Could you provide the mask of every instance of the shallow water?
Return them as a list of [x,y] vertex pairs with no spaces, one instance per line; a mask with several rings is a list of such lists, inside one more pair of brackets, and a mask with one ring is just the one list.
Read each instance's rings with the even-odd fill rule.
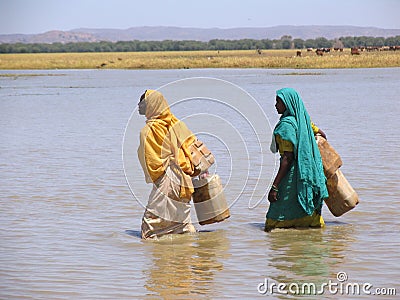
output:
[[[0,74],[20,74],[12,77],[0,76],[1,141],[0,146],[0,213],[0,299],[147,299],[162,298],[207,299],[268,297],[274,299],[298,298],[292,293],[271,295],[270,290],[264,295],[258,292],[259,283],[313,283],[317,286],[329,282],[340,283],[336,277],[339,272],[346,272],[348,279],[342,283],[372,283],[371,293],[377,292],[376,288],[395,288],[399,294],[400,256],[399,218],[400,194],[398,176],[400,172],[399,155],[400,144],[396,131],[399,126],[400,69],[316,70],[314,75],[307,70],[185,70],[139,71],[108,70],[0,71]],[[245,106],[231,94],[225,107],[211,103],[201,108],[215,117],[211,122],[204,122],[192,116],[185,121],[197,132],[203,128],[219,137],[203,136],[218,158],[216,170],[225,185],[225,193],[231,206],[231,218],[222,223],[196,227],[203,232],[192,235],[170,236],[154,242],[142,242],[139,237],[140,223],[150,186],[144,184],[141,169],[135,169],[136,157],[135,138],[144,122],[135,112],[138,97],[146,88],[158,88],[175,80],[193,77],[211,77],[231,82],[249,93],[257,102],[245,98]],[[265,199],[261,200],[264,190],[259,182],[267,186],[274,170],[276,158],[272,154],[263,152],[269,141],[271,129],[260,130],[267,120],[273,126],[278,119],[274,107],[275,90],[286,86],[293,87],[299,91],[314,122],[326,132],[330,142],[340,154],[344,163],[342,171],[359,195],[361,202],[355,209],[338,218],[333,217],[325,206],[323,213],[327,225],[324,229],[301,230],[276,230],[266,234],[262,229],[268,204]],[[198,100],[188,102],[171,108],[181,119],[190,116]],[[352,298],[343,293],[324,291],[326,299]],[[125,137],[133,140],[122,151],[125,129],[130,118],[132,122]],[[210,88],[206,93],[220,97],[218,88]],[[125,178],[125,172],[132,189],[132,194]],[[258,118],[261,109],[266,118]],[[122,153],[130,156],[123,162]],[[366,298],[377,297],[360,293]],[[238,112],[231,107],[241,107]],[[260,171],[262,178],[256,181]],[[389,295],[383,299],[395,299]]]

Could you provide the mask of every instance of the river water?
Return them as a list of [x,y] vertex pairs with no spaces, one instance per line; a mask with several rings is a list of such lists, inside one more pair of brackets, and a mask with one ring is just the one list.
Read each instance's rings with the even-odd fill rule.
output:
[[[387,294],[400,293],[400,235],[400,189],[398,177],[400,170],[400,142],[396,131],[399,127],[400,68],[387,69],[307,70],[217,69],[213,70],[86,70],[0,71],[0,154],[0,225],[0,299],[208,299],[241,298],[297,299],[296,287],[306,283],[325,288],[323,295],[324,299],[376,298],[379,293]],[[201,231],[193,235],[168,236],[157,241],[142,241],[139,237],[141,219],[151,186],[144,184],[143,174],[137,163],[136,148],[139,131],[145,120],[136,111],[138,99],[145,89],[156,89],[172,82],[176,83],[163,88],[168,100],[191,99],[172,106],[172,111],[204,139],[216,155],[218,164],[215,171],[220,175],[232,216],[224,222],[203,226],[195,225]],[[263,197],[276,166],[276,157],[267,151],[272,128],[278,119],[274,106],[275,90],[286,86],[293,87],[300,93],[313,120],[327,135],[330,142],[340,154],[344,163],[341,170],[359,195],[360,203],[355,209],[338,218],[332,216],[325,206],[322,212],[327,225],[322,229],[262,231],[269,202]],[[360,296],[352,295],[350,285],[360,287]],[[395,299],[394,295],[385,295],[382,299]],[[308,294],[307,299],[322,297]]]

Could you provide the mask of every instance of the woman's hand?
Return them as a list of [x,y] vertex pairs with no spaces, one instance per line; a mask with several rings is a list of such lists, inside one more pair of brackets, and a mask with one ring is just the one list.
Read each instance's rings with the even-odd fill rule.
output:
[[327,140],[327,137],[325,133],[324,133],[320,128],[317,134],[320,134],[323,138]]
[[193,174],[189,176],[194,177],[199,176],[201,173],[201,169],[195,168],[194,169]]
[[270,203],[276,202],[278,200],[277,195],[279,193],[271,188],[271,190],[270,190],[268,195],[268,199]]
[[200,179],[203,179],[208,177],[209,175],[208,168],[206,171],[202,172],[199,176]]
[[281,181],[286,175],[292,164],[294,159],[294,152],[284,151],[284,153],[281,160],[278,172],[275,178],[268,195],[268,200],[272,203],[277,201],[278,199],[278,188]]

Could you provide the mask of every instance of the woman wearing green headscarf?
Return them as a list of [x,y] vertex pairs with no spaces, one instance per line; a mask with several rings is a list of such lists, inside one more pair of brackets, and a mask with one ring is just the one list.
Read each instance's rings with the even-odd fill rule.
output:
[[321,157],[314,135],[315,131],[326,135],[312,123],[302,100],[297,92],[291,88],[284,88],[277,91],[275,107],[278,113],[282,115],[273,132],[274,141],[270,148],[274,152],[279,151],[281,156],[279,169],[268,196],[270,206],[266,216],[265,230],[269,231],[275,228],[304,227],[323,227],[324,223],[321,213],[323,201],[328,195]]

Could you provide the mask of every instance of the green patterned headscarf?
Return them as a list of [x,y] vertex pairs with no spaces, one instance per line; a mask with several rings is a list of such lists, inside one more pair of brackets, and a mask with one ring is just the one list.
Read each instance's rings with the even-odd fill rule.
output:
[[297,174],[297,195],[298,201],[307,215],[311,215],[315,209],[321,210],[323,199],[328,198],[328,192],[326,186],[326,179],[323,170],[321,156],[311,126],[310,116],[308,115],[303,102],[298,93],[293,88],[283,88],[276,92],[277,96],[284,102],[286,108],[274,130],[274,135],[280,135],[283,140],[290,141],[294,147],[295,167]]

